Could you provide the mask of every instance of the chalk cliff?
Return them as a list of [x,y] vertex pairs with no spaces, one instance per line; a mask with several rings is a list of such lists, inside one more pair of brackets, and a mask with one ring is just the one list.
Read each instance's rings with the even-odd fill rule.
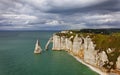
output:
[[120,55],[117,59],[116,65],[118,70],[119,69],[120,71]]
[[[107,50],[100,50],[96,49],[96,45],[97,45],[92,39],[89,35],[86,36],[75,34],[68,32],[60,32],[56,34],[53,34],[53,38],[52,36],[53,41],[51,42],[53,42],[53,46],[52,49],[55,50],[64,50],[69,52],[76,56],[78,56],[80,59],[89,64],[97,67],[104,71],[110,71],[112,69],[113,71],[113,68],[111,68],[111,64],[113,67],[114,62],[111,61],[113,60],[110,60],[109,54],[112,53],[113,50],[110,48],[105,49]],[[117,59],[117,63],[116,61],[115,64],[116,62],[115,67],[116,65],[115,69],[119,69],[120,71],[120,55]]]

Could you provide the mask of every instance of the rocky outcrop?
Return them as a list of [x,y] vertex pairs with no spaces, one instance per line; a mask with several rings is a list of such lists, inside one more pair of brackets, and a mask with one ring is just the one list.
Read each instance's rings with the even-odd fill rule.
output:
[[[111,62],[107,59],[109,59],[108,56],[108,54],[112,53],[113,49],[112,51],[109,47],[105,52],[104,50],[100,51],[101,50],[96,50],[96,45],[89,36],[89,35],[85,37],[81,36],[83,35],[79,36],[77,33],[75,36],[72,35],[68,37],[65,35],[61,35],[53,34],[53,38],[52,36],[53,42],[53,48],[51,49],[56,50],[64,50],[69,52],[72,53],[72,54],[77,56],[85,62],[97,67],[101,68],[105,68],[103,67],[107,64],[111,64]],[[116,66],[116,68],[120,70],[120,55],[117,59]],[[69,32],[65,32],[63,33],[67,33]],[[70,32],[69,34],[71,34]]]
[[117,59],[116,65],[117,69],[119,69],[120,71],[120,55]]
[[70,50],[71,52],[73,48],[72,45],[73,45],[71,39],[72,38],[74,38],[72,36],[69,38],[64,39],[66,40],[66,49],[65,50],[70,52]]
[[62,36],[61,39],[61,46],[60,44],[61,48],[59,48],[63,50],[66,49],[66,43],[67,45],[65,36]]
[[105,52],[106,51],[103,51],[99,53],[98,56],[98,60],[97,64],[100,68],[101,67],[107,62],[108,62],[108,58]]
[[45,46],[45,50],[47,50],[49,45],[52,41],[52,39],[53,41],[52,36],[48,41],[46,45]]
[[53,45],[52,50],[61,50],[61,37],[54,34],[53,37]]
[[73,41],[73,48],[72,52],[76,55],[78,55],[79,51],[82,49],[81,45],[82,47],[81,43],[82,45],[82,40],[79,36],[78,38],[78,35],[76,35]]
[[97,51],[95,51],[95,46],[92,41],[91,38],[87,37],[85,38],[84,39],[84,61],[87,61],[85,62],[89,63],[93,65],[96,65],[96,61]]

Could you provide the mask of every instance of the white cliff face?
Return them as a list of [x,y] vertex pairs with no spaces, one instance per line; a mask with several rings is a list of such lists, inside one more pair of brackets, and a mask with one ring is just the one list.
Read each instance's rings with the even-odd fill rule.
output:
[[56,50],[60,50],[61,48],[61,41],[60,36],[54,35],[53,36],[53,48],[51,49]]
[[73,49],[72,45],[73,47],[73,44],[71,40],[72,37],[73,39],[72,35],[70,38],[67,38],[64,36],[53,35],[53,48],[51,49],[56,50],[67,50],[71,51]]
[[101,67],[106,63],[104,62],[108,62],[108,58],[105,52],[106,51],[101,51],[103,52],[99,53],[99,59],[98,63],[99,67]]
[[72,40],[71,42],[70,38],[66,38],[66,49],[67,51],[71,51],[72,49]]
[[86,37],[84,40],[84,61],[93,65],[96,65],[96,61],[97,51],[95,51],[95,46],[92,41],[89,37]]
[[[69,38],[65,38],[67,37],[61,36],[53,35],[53,50],[66,50],[71,52],[75,54],[76,55],[83,55],[81,56],[85,59],[83,60],[93,65],[96,65],[97,61],[96,62],[97,55],[97,51],[95,50],[95,46],[92,41],[91,38],[87,37],[86,38],[80,37],[79,38],[77,34],[73,40],[73,42],[71,41],[71,37],[72,38],[74,37],[72,36]],[[85,51],[82,51],[83,50]]]
[[[63,50],[64,49],[65,50],[72,51],[72,53],[76,54],[74,55],[79,55],[80,54],[81,55],[82,53],[82,57],[84,54],[84,61],[88,62],[93,65],[96,65],[96,61],[97,51],[95,51],[95,46],[92,41],[89,37],[83,38],[77,36],[79,35],[76,35],[72,43],[71,38],[73,38],[73,36],[72,36],[69,38],[65,38],[64,36],[60,36],[54,35],[53,38],[53,50]],[[83,50],[85,51],[80,51]]]
[[67,50],[71,49],[69,47],[69,41],[71,41],[67,38],[65,39],[66,43],[65,41],[66,45],[66,50]]
[[[56,50],[65,50],[72,53],[77,56],[81,58],[86,62],[92,65],[100,67],[103,67],[104,64],[109,62],[107,54],[103,51],[102,51],[98,53],[99,50],[95,50],[95,45],[90,37],[86,36],[88,37],[78,37],[78,35],[74,36],[76,37],[70,36],[72,37],[68,38],[65,36],[61,36],[54,34],[52,38],[53,38],[53,48],[51,49]],[[120,68],[120,55],[118,59],[117,58],[116,66],[119,70]],[[107,53],[111,53],[113,51],[109,48],[108,47]],[[72,38],[73,40],[73,41],[71,40]]]
[[106,63],[104,62],[108,61],[108,59],[106,54],[103,50],[101,53],[97,54],[97,50],[95,50],[95,44],[93,43],[91,37],[90,39],[88,35],[86,38],[82,37],[78,37],[78,36],[77,34],[73,40],[73,42],[70,40],[74,37],[72,36],[69,38],[67,38],[64,36],[53,35],[53,48],[51,49],[56,50],[65,50],[73,53],[74,54],[79,56],[83,58],[85,62],[90,63],[92,65],[99,65],[97,66],[101,67]]
[[82,40],[79,36],[78,38],[78,35],[76,35],[73,41],[73,52],[74,54],[78,54],[78,53],[81,49]]
[[120,70],[120,55],[117,59],[116,66],[116,68]]
[[66,49],[66,42],[65,38],[66,40],[65,36],[62,36],[61,39],[61,48],[62,50]]
[[[101,50],[95,50],[96,43],[95,45],[92,40],[89,36],[85,37],[78,37],[78,36],[77,34],[74,38],[74,36],[70,36],[70,38],[69,38],[65,36],[67,35],[61,36],[54,34],[52,38],[53,38],[52,43],[53,41],[53,48],[51,49],[56,50],[65,50],[71,53],[73,53],[73,55],[75,55],[79,57],[79,58],[84,60],[86,62],[92,65],[96,66],[100,68],[103,68],[103,64],[104,65],[107,63],[109,63],[108,57],[106,53],[106,52],[109,53],[113,53],[111,52],[115,51],[109,48],[105,51],[107,52],[103,51],[99,52]],[[119,56],[116,63],[116,68],[120,70],[120,56]],[[72,38],[73,40],[73,41],[71,40]],[[68,32],[63,32],[66,33]]]

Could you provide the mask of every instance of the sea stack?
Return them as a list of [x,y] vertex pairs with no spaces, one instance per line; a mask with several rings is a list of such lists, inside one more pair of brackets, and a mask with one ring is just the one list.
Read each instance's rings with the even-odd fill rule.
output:
[[41,49],[39,41],[37,39],[36,43],[34,53],[41,53],[42,49]]

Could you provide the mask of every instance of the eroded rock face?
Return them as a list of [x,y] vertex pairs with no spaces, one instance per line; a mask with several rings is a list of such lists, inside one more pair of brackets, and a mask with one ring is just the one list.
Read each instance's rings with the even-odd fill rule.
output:
[[97,51],[95,51],[95,46],[92,41],[89,37],[86,37],[84,40],[84,62],[85,60],[88,64],[89,63],[93,65],[96,65],[96,59]]
[[66,40],[65,36],[62,36],[61,39],[61,41],[60,45],[61,43],[61,48],[62,50],[66,49],[66,42],[65,38]]
[[82,40],[79,36],[78,38],[78,35],[76,35],[73,41],[73,53],[77,55],[81,49]]
[[52,50],[67,50],[71,51],[72,49],[73,44],[71,40],[69,40],[73,37],[67,38],[64,36],[59,36],[54,34],[53,37],[53,45]]
[[61,48],[61,41],[60,36],[54,35],[53,36],[53,48],[51,49],[56,50],[60,50]]
[[[56,50],[65,50],[72,53],[82,59],[86,62],[92,65],[96,66],[100,68],[103,68],[106,63],[109,65],[107,66],[112,65],[113,65],[113,62],[110,62],[108,59],[109,54],[108,56],[108,54],[112,53],[114,50],[109,48],[105,51],[107,52],[100,50],[95,50],[96,44],[94,44],[92,40],[89,36],[85,37],[76,35],[74,38],[74,36],[70,36],[69,34],[69,38],[67,37],[65,36],[67,35],[61,35],[57,34],[59,35],[54,34],[52,38],[53,38],[53,48],[51,49]],[[117,59],[116,66],[116,68],[120,70],[120,55]],[[63,32],[66,33],[68,32]]]
[[[53,48],[51,49],[56,50],[65,50],[71,52],[75,55],[76,55],[81,58],[86,62],[92,65],[98,66],[101,67],[106,63],[104,62],[108,62],[108,58],[105,52],[103,51],[99,53],[97,51],[99,50],[95,50],[95,45],[92,40],[92,39],[88,37],[90,36],[84,37],[78,37],[78,35],[76,35],[73,39],[73,36],[72,36],[69,38],[68,38],[64,36],[53,35]],[[118,59],[118,62],[120,62],[120,59]],[[120,68],[119,64],[118,67]],[[73,41],[71,40],[72,38],[73,40]]]
[[66,38],[65,41],[66,39],[66,49],[67,51],[71,51],[72,49],[72,40],[71,42],[70,38]]
[[98,60],[99,60],[98,62],[98,66],[101,67],[106,63],[104,62],[108,62],[108,58],[105,52],[106,51],[103,51],[98,54],[99,55]]
[[117,59],[116,66],[116,68],[120,70],[120,55]]
[[[87,37],[86,38],[80,37],[79,38],[77,34],[73,40],[73,42],[70,40],[74,37],[72,36],[69,38],[67,38],[64,36],[53,35],[53,48],[51,49],[56,50],[66,50],[71,52],[74,53],[74,54],[79,56],[79,57],[84,59],[84,61],[93,65],[96,65],[97,63],[103,61],[104,63],[104,60],[104,58],[102,58],[102,55],[99,57],[99,60],[98,57],[96,49],[95,51],[95,46],[92,41],[91,38]],[[102,60],[99,61],[100,58],[101,58]]]

